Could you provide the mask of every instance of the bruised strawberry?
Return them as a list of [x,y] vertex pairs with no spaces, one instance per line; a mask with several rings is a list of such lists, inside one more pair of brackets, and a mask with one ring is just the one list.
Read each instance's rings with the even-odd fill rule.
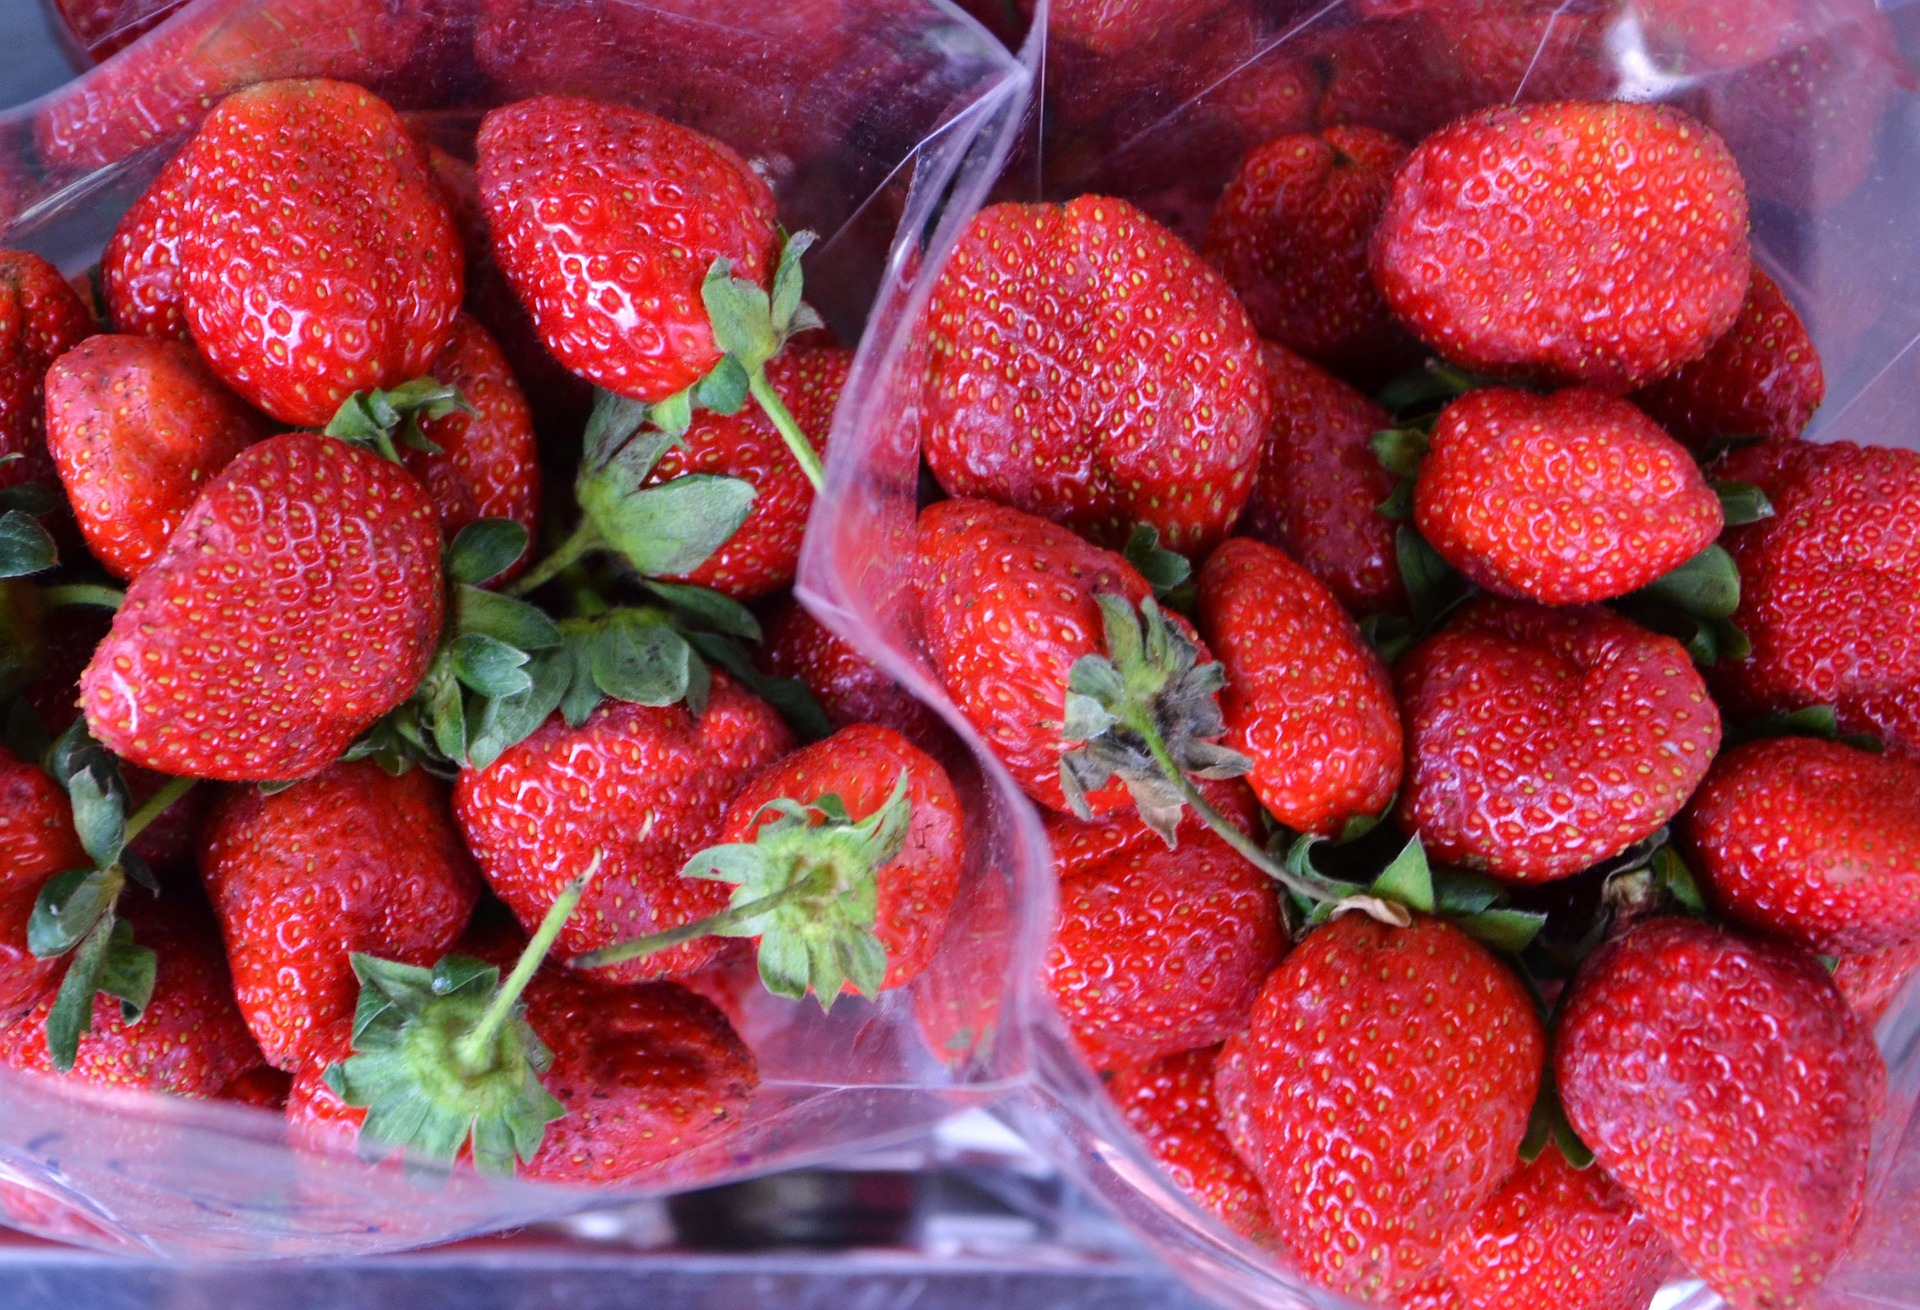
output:
[[135,580],[80,682],[86,715],[95,737],[124,759],[173,775],[242,781],[292,779],[316,772],[339,757],[357,736],[413,692],[438,644],[443,610],[439,531],[433,506],[418,482],[397,466],[346,442],[295,432],[250,445],[200,494],[159,557]]
[[1645,586],[1692,558],[1717,538],[1724,523],[1722,507],[1689,453],[1630,403],[1599,391],[1579,387],[1544,396],[1500,386],[1473,391],[1450,404],[1439,418],[1414,488],[1414,522],[1442,557],[1475,583],[1496,594],[1561,606],[1615,598]]
[[74,830],[69,800],[52,779],[33,764],[20,761],[0,745],[0,1024],[9,1020],[51,988],[61,968],[59,960],[38,960],[27,948],[27,924],[42,886],[54,875],[91,864]]
[[270,422],[225,388],[188,343],[151,337],[101,335],[89,338],[56,360],[46,377],[47,444],[89,550],[112,574],[134,578],[156,559],[200,492],[242,449],[270,434]]
[[[1137,523],[1151,524],[1169,549],[1201,554],[1225,536],[1249,495],[1271,406],[1253,327],[1225,281],[1176,237],[1124,201],[1085,195],[1063,206],[1002,204],[981,212],[962,236],[928,306],[931,353],[925,387],[925,451],[932,472],[951,496],[991,498],[1066,525],[1106,545],[1122,546]],[[1113,370],[1118,356],[1129,361],[1123,376]]]
[[38,256],[20,251],[0,250],[0,489],[21,483],[51,481],[55,472],[44,441],[43,381],[51,363],[97,329],[83,302],[52,265]]
[[1173,1055],[1151,1063],[1119,1070],[1105,1085],[1109,1095],[1152,1154],[1179,1187],[1238,1234],[1256,1242],[1271,1242],[1272,1217],[1266,1196],[1246,1163],[1240,1159],[1223,1131],[1213,1091],[1214,1067],[1218,1046]]
[[1825,397],[1825,381],[1820,357],[1799,316],[1771,277],[1756,265],[1741,316],[1704,357],[1634,395],[1634,402],[1676,439],[1698,453],[1720,438],[1757,435],[1778,440],[1798,438]]
[[1391,803],[1400,782],[1403,759],[1402,729],[1387,668],[1333,595],[1283,552],[1250,539],[1236,538],[1215,551],[1200,574],[1197,610],[1200,629],[1228,676],[1221,702],[1227,729],[1223,743],[1253,761],[1246,778],[1268,811],[1290,829],[1336,835],[1348,821],[1378,814]]
[[1670,108],[1638,103],[1561,104],[1488,108],[1423,141],[1401,168],[1371,247],[1374,278],[1392,311],[1431,347],[1457,364],[1494,375],[1524,375],[1622,392],[1649,383],[1703,356],[1738,318],[1751,271],[1745,189],[1733,158],[1712,131]]
[[764,618],[761,661],[768,673],[797,680],[810,691],[832,723],[840,727],[867,722],[889,728],[922,745],[937,739],[940,724],[937,714],[855,651],[794,600],[786,600]]
[[1659,829],[1677,814],[1706,773],[1721,740],[1720,714],[1680,643],[1645,630],[1601,606],[1555,609],[1484,599],[1471,604],[1400,661],[1395,674],[1406,726],[1407,778],[1395,813],[1403,827],[1418,833],[1432,857],[1523,883],[1562,878],[1610,858]]
[[114,333],[188,339],[183,270],[180,261],[179,243],[188,176],[186,163],[177,155],[123,214],[101,255],[100,277],[109,323]]

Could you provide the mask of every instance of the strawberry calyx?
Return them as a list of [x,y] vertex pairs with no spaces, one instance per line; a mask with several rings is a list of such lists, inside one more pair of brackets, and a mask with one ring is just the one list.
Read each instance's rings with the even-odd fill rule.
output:
[[425,436],[421,425],[457,413],[475,414],[476,410],[456,388],[429,376],[418,378],[394,388],[356,392],[349,396],[322,430],[325,435],[370,449],[392,462],[402,463],[398,445],[436,454],[442,450]]
[[1746,658],[1752,646],[1739,627],[1731,621],[1739,606],[1742,582],[1733,556],[1716,542],[1661,577],[1615,602],[1617,609],[1643,626],[1678,639],[1697,665],[1709,666],[1721,661]]
[[831,793],[808,802],[784,797],[761,807],[752,842],[720,844],[696,853],[683,865],[682,876],[733,883],[734,889],[728,910],[666,931],[596,950],[571,961],[576,968],[599,968],[641,958],[687,941],[711,935],[758,938],[758,968],[763,985],[774,995],[797,1000],[811,993],[827,1011],[848,984],[869,999],[879,993],[888,967],[886,948],[877,935],[878,874],[902,854],[912,818],[908,772],[903,769],[887,802],[864,819],[853,821],[840,797]]
[[1138,523],[1134,527],[1122,552],[1123,556],[1152,588],[1155,598],[1178,608],[1190,607],[1193,588],[1188,585],[1192,575],[1192,564],[1186,557],[1161,545],[1159,530],[1152,524]]
[[[62,502],[56,493],[37,483],[22,483],[0,489],[0,579],[25,577],[52,569],[59,564],[58,550],[52,536],[39,520],[39,516],[54,512]],[[1,465],[20,456],[0,457]]]
[[1752,740],[1788,736],[1801,736],[1836,742],[1875,753],[1885,752],[1885,741],[1873,734],[1841,731],[1836,708],[1831,704],[1808,705],[1789,712],[1778,712],[1746,720],[1727,732],[1724,744],[1726,748]]
[[[1406,926],[1416,914],[1446,919],[1494,950],[1516,958],[1531,945],[1547,921],[1544,913],[1511,907],[1509,893],[1495,880],[1465,871],[1432,868],[1419,836],[1410,839],[1369,883],[1345,900],[1298,904],[1308,929],[1355,910],[1364,910],[1381,921]],[[1330,839],[1309,834],[1299,837],[1288,850],[1286,861],[1290,870],[1312,870],[1313,853]]]
[[352,1027],[352,1054],[324,1070],[323,1081],[346,1105],[367,1110],[357,1138],[363,1157],[376,1160],[398,1150],[412,1160],[448,1167],[469,1147],[475,1167],[486,1174],[512,1175],[516,1161],[531,1161],[545,1138],[546,1125],[566,1112],[540,1081],[553,1057],[526,1019],[521,997],[602,863],[598,851],[586,870],[564,886],[504,982],[495,966],[461,955],[446,956],[430,968],[401,964],[362,953],[350,957],[361,987]]

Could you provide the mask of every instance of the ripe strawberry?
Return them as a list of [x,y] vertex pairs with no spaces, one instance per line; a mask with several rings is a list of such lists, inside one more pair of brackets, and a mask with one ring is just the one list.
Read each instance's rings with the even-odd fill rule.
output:
[[239,1005],[268,1062],[284,1070],[299,1070],[313,1034],[353,1014],[359,990],[348,956],[358,950],[406,963],[433,964],[463,931],[478,894],[478,876],[449,815],[444,787],[417,768],[395,779],[367,760],[338,765],[272,796],[250,787],[227,792],[207,826],[201,857],[201,873],[225,938]]
[[1477,1310],[1645,1310],[1662,1281],[1671,1254],[1666,1242],[1629,1197],[1598,1168],[1575,1169],[1551,1144],[1533,1162],[1524,1165],[1448,1240],[1444,1263],[1446,1276],[1464,1304]]
[[187,321],[201,353],[229,386],[257,407],[289,425],[324,425],[352,392],[391,387],[421,376],[446,347],[463,292],[463,262],[456,230],[420,147],[391,108],[368,91],[341,82],[309,80],[263,83],[235,93],[214,109],[178,160],[185,178],[178,244]]
[[1744,926],[1830,954],[1860,954],[1920,937],[1920,763],[1813,738],[1788,737],[1751,742],[1727,752],[1717,761],[1687,811],[1683,824],[1701,886],[1718,914]]
[[[560,932],[557,953],[566,958],[690,922],[728,908],[727,884],[680,876],[688,857],[715,841],[728,804],[747,782],[791,748],[791,736],[773,709],[723,675],[714,673],[710,703],[697,717],[683,703],[659,708],[607,700],[576,728],[557,715],[485,769],[462,771],[454,790],[455,816],[490,886],[531,931],[554,902],[564,884],[602,854],[603,863],[580,908]],[[723,941],[708,937],[611,969],[609,976],[629,982],[693,971],[717,956]]]
[[1706,772],[1720,743],[1720,715],[1680,643],[1645,630],[1600,606],[1558,610],[1486,599],[1471,604],[1399,662],[1395,675],[1406,727],[1407,776],[1396,814],[1403,827],[1418,833],[1431,857],[1523,883],[1557,879],[1602,862],[1656,831],[1678,813]]
[[[1150,523],[1170,550],[1201,554],[1225,536],[1249,495],[1271,407],[1253,327],[1224,279],[1174,236],[1124,201],[1085,195],[1063,206],[1002,204],[981,212],[962,236],[928,306],[931,354],[926,383],[925,456],[949,495],[993,499],[1065,524],[1105,545],[1122,546],[1136,523]],[[1112,371],[1115,356],[1129,360],[1123,377]]]
[[451,342],[432,365],[431,376],[456,388],[477,413],[456,412],[421,423],[422,433],[441,453],[407,447],[402,450],[403,464],[423,483],[436,506],[443,535],[450,542],[464,526],[481,519],[508,519],[526,526],[531,541],[537,533],[541,484],[531,409],[499,346],[475,319],[463,313],[455,319]]
[[[1287,949],[1273,882],[1215,835],[1190,819],[1182,825],[1175,849],[1133,819],[1134,839],[1116,851],[1075,858],[1068,840],[1054,839],[1061,863],[1057,918],[1044,972],[1046,986],[1084,1057],[1097,1069],[1121,1068],[1213,1044],[1243,1029],[1263,979]],[[1072,834],[1076,820],[1051,815],[1050,832]]]
[[494,239],[494,256],[530,312],[545,344],[568,368],[609,390],[649,402],[663,399],[695,383],[721,359],[700,290],[713,262],[727,258],[737,275],[765,285],[774,269],[776,222],[772,193],[739,155],[717,140],[635,109],[577,98],[544,96],[492,111],[482,123],[478,140],[480,188]]
[[1473,1310],[1473,1308],[1442,1272],[1433,1272],[1417,1280],[1392,1303],[1398,1310]]
[[69,800],[53,780],[33,764],[20,761],[0,745],[0,1023],[8,1021],[50,989],[61,969],[61,961],[36,959],[27,948],[27,924],[42,885],[55,874],[91,865],[74,831]]
[[1393,425],[1391,415],[1364,395],[1284,348],[1266,343],[1261,352],[1274,402],[1273,416],[1252,495],[1237,531],[1287,552],[1356,613],[1403,613],[1409,605],[1397,561],[1394,522],[1375,511],[1394,492],[1396,479],[1381,464],[1369,444],[1374,434]]
[[1253,760],[1247,779],[1267,810],[1290,829],[1336,835],[1349,820],[1374,815],[1390,804],[1400,783],[1403,761],[1402,729],[1387,668],[1331,593],[1278,549],[1239,537],[1216,550],[1199,575],[1197,613],[1200,628],[1227,675],[1221,702],[1227,730],[1222,743]]
[[785,600],[764,618],[761,661],[767,673],[799,680],[812,694],[835,727],[867,722],[889,728],[924,747],[942,736],[937,714],[846,644],[795,601]]
[[443,611],[438,523],[425,491],[406,471],[360,448],[322,436],[293,432],[249,446],[200,494],[162,553],[134,583],[80,682],[93,735],[120,757],[172,775],[243,781],[293,779],[316,772],[337,758],[358,735],[411,694],[437,647]]
[[1744,586],[1735,622],[1752,642],[1751,656],[1715,667],[1715,686],[1733,713],[1761,714],[1819,705],[1834,706],[1842,730],[1880,735],[1895,751],[1920,755],[1920,452],[1839,442],[1820,445],[1795,441],[1768,443],[1736,452],[1715,468],[1716,476],[1757,484],[1775,506],[1772,518],[1729,531],[1726,544],[1738,564]]
[[1222,1128],[1213,1090],[1214,1068],[1219,1047],[1210,1047],[1119,1070],[1106,1082],[1106,1091],[1174,1182],[1233,1231],[1257,1243],[1270,1242],[1273,1222],[1267,1199],[1251,1169],[1237,1155]]
[[106,303],[108,322],[116,333],[185,339],[189,337],[179,245],[189,168],[182,155],[176,155],[121,217],[103,251],[100,263],[100,280]]
[[1800,436],[1825,396],[1825,381],[1820,357],[1801,320],[1774,280],[1756,265],[1740,318],[1704,357],[1634,395],[1634,402],[1676,439],[1698,453],[1718,438],[1751,435],[1787,440]]
[[[124,1020],[121,1001],[103,994],[94,997],[90,1031],[81,1035],[71,1077],[96,1086],[161,1092],[184,1097],[212,1097],[241,1074],[260,1065],[261,1056],[235,1004],[226,962],[212,924],[174,902],[143,903],[138,892],[121,908],[138,944],[156,953],[156,974],[151,998],[136,1023]],[[45,1026],[54,998],[47,995],[22,1019],[0,1033],[0,1064],[19,1071],[54,1074]]]
[[34,254],[0,249],[0,489],[28,481],[51,481],[55,472],[44,443],[44,377],[52,362],[98,328],[84,304],[53,266]]
[[1739,1310],[1792,1305],[1821,1280],[1846,1245],[1862,1203],[1874,1107],[1884,1094],[1885,1066],[1814,957],[1784,944],[1750,941],[1691,918],[1657,918],[1640,922],[1589,956],[1563,1004],[1556,1030],[1555,1072],[1568,1119],[1602,1164],[1672,1244],[1683,1261]]
[[216,1094],[217,1099],[255,1108],[284,1112],[293,1080],[287,1072],[268,1065],[261,1065],[234,1078]]
[[[758,406],[749,406],[730,416],[702,410],[680,443],[661,457],[646,481],[648,486],[693,473],[741,477],[756,488],[752,510],[740,528],[708,559],[691,572],[667,579],[708,587],[743,601],[761,598],[793,583],[807,519],[814,504],[814,489],[768,417]],[[852,358],[851,351],[830,347],[811,350],[790,349],[767,364],[766,373],[777,394],[822,454]]]
[[1489,386],[1452,401],[1439,417],[1414,487],[1414,522],[1443,558],[1480,586],[1497,594],[1562,606],[1609,599],[1635,591],[1689,560],[1717,538],[1724,523],[1721,504],[1689,453],[1627,401],[1584,387],[1547,395]]
[[1270,140],[1247,155],[1221,195],[1208,229],[1204,253],[1234,287],[1259,334],[1329,369],[1346,373],[1392,371],[1391,358],[1408,355],[1411,345],[1393,323],[1368,271],[1368,243],[1386,202],[1394,172],[1409,152],[1397,139],[1366,127],[1335,127],[1322,134],[1297,134]]
[[1920,938],[1865,954],[1839,957],[1833,975],[1834,981],[1862,1027],[1870,1029],[1877,1025],[1889,1007],[1902,993],[1908,980],[1920,969]]
[[1239,1098],[1244,1153],[1268,1194],[1281,1247],[1306,1277],[1349,1295],[1392,1303],[1438,1264],[1449,1235],[1488,1199],[1513,1167],[1541,1076],[1546,1043],[1535,1005],[1516,976],[1458,928],[1422,915],[1402,929],[1349,913],[1310,933],[1269,977],[1254,1008],[1251,1028],[1225,1048],[1243,1062],[1224,1086],[1215,1076],[1223,1108]]
[[1700,358],[1738,317],[1751,271],[1745,190],[1733,158],[1713,132],[1668,107],[1635,103],[1559,104],[1484,110],[1428,138],[1401,167],[1372,245],[1374,278],[1391,309],[1428,345],[1468,369],[1625,391],[1646,384]]
[[147,0],[141,3],[130,3],[126,0],[56,0],[50,7],[59,20],[54,32],[77,67],[83,68],[104,60],[165,20],[185,0]]
[[226,389],[187,342],[146,337],[99,335],[85,341],[55,361],[46,378],[47,443],[90,552],[118,577],[135,578],[158,556],[202,489],[244,448],[270,434],[270,422]]

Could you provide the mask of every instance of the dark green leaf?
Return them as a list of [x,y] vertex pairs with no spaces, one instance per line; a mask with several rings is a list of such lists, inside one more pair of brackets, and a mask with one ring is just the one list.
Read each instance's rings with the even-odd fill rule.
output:
[[126,815],[124,794],[114,777],[102,778],[103,771],[90,768],[74,774],[68,784],[75,828],[83,847],[98,866],[109,866],[117,860],[123,847]]
[[536,654],[528,665],[531,683],[528,690],[513,696],[487,699],[480,704],[478,717],[469,720],[467,762],[474,769],[488,768],[499,756],[528,737],[559,707],[573,677],[574,657],[570,650],[563,649]]
[[636,571],[647,575],[684,574],[698,567],[735,533],[748,516],[756,494],[753,485],[738,478],[693,473],[620,497],[608,496],[601,487],[581,484],[582,506],[593,519],[609,546],[621,554]]
[[464,584],[454,588],[454,631],[461,634],[473,633],[491,637],[505,645],[529,652],[558,647],[562,640],[560,629],[545,613],[527,602]]
[[1370,439],[1369,445],[1383,468],[1399,477],[1408,478],[1415,476],[1427,452],[1429,439],[1425,432],[1414,426],[1379,430]]
[[45,571],[58,564],[58,554],[51,536],[35,517],[21,510],[9,510],[0,514],[0,578],[21,577]]
[[157,896],[160,892],[160,886],[152,869],[145,859],[132,850],[123,850],[120,855],[118,864],[127,882],[131,883]]
[[734,599],[710,588],[691,585],[666,583],[647,578],[645,585],[674,611],[709,630],[758,642],[762,636],[761,627],[751,611]]
[[1720,501],[1726,525],[1730,527],[1755,523],[1772,516],[1775,509],[1762,489],[1750,483],[1728,480],[1717,480],[1711,484]]
[[529,537],[526,527],[512,519],[479,519],[460,530],[446,552],[446,573],[453,583],[479,586],[497,577],[513,565],[526,551]]
[[774,279],[770,307],[772,320],[777,330],[784,334],[792,325],[802,306],[804,276],[802,264],[803,255],[817,242],[816,233],[803,230],[789,236],[783,244]]
[[70,1072],[77,1056],[77,1047],[80,1036],[91,1030],[93,1004],[111,945],[115,921],[110,913],[101,918],[78,944],[45,1022],[47,1046],[55,1068],[63,1073]]
[[750,379],[739,361],[733,355],[726,355],[695,386],[691,399],[696,406],[724,415],[735,415],[743,408],[749,395]]
[[1375,507],[1375,512],[1395,522],[1406,522],[1412,520],[1415,478],[1400,478],[1389,496]]
[[782,340],[773,320],[772,309],[767,292],[751,281],[733,276],[731,262],[723,258],[714,262],[702,284],[702,296],[709,315],[714,342],[723,353],[735,356],[748,374],[756,373],[778,350]]
[[33,760],[41,758],[50,748],[52,743],[45,726],[30,704],[23,698],[17,698],[5,704],[0,711],[0,741],[18,760]]
[[1437,911],[1442,915],[1451,916],[1474,914],[1496,906],[1506,897],[1500,884],[1484,876],[1464,871],[1446,870],[1436,875],[1434,879]]
[[451,651],[443,651],[437,656],[419,691],[423,701],[423,709],[436,751],[446,759],[457,761],[467,757],[465,702],[459,679],[452,669],[453,659]]
[[1422,843],[1417,836],[1409,841],[1391,863],[1378,876],[1368,890],[1371,895],[1393,901],[1422,913],[1432,913],[1435,908],[1435,890],[1430,868]]
[[1362,634],[1375,648],[1386,663],[1393,664],[1414,644],[1417,634],[1409,621],[1402,616],[1386,614],[1373,614],[1361,619],[1360,626]]
[[1688,615],[1703,620],[1726,619],[1738,609],[1740,594],[1740,578],[1732,556],[1716,543],[1633,595],[1641,603],[1670,605]]
[[151,999],[156,979],[157,957],[153,950],[135,944],[132,925],[124,919],[116,919],[111,931],[109,944],[96,985],[96,991],[120,1000],[122,1021],[131,1024],[139,1021]]
[[469,632],[457,637],[450,648],[454,671],[459,681],[485,697],[506,697],[528,690],[533,682],[525,667],[529,659],[527,653],[487,635]]
[[1159,531],[1152,524],[1140,523],[1135,525],[1123,553],[1125,557],[1149,584],[1157,596],[1164,597],[1187,581],[1192,571],[1190,562],[1183,556],[1161,546]]
[[637,617],[619,612],[591,640],[589,665],[594,683],[609,696],[632,703],[651,706],[666,706],[680,701],[686,694],[692,653],[684,637],[662,623],[640,621]]
[[112,908],[122,885],[122,877],[113,869],[69,870],[52,877],[40,888],[28,921],[27,940],[29,949],[37,959],[55,958],[75,948]]
[[1694,876],[1679,855],[1670,847],[1664,847],[1655,852],[1650,866],[1658,886],[1688,910],[1696,913],[1705,912],[1706,905]]
[[592,630],[570,631],[565,649],[571,668],[567,685],[558,706],[569,726],[579,728],[604,699],[604,694],[595,679],[592,666],[596,633]]
[[0,513],[19,511],[32,516],[40,516],[53,513],[61,507],[63,500],[59,493],[44,484],[29,482],[0,489]]
[[[756,668],[741,649],[729,639],[713,634],[694,632],[686,634],[687,639],[703,659],[726,671],[750,690],[774,706],[797,736],[804,741],[820,740],[832,734],[833,725],[809,689],[797,679],[770,676]],[[687,698],[689,706],[696,714],[704,711],[706,675],[705,666],[696,662]]]
[[597,468],[607,463],[620,448],[648,421],[651,407],[645,403],[601,389],[596,389],[593,407],[583,432],[583,463],[590,468]]
[[1468,593],[1467,582],[1445,562],[1434,548],[1412,526],[1402,525],[1396,532],[1397,560],[1410,601],[1416,625],[1424,628],[1446,613]]
[[1485,944],[1505,953],[1517,955],[1524,951],[1538,935],[1547,920],[1543,912],[1497,908],[1461,916],[1455,920],[1462,929]]

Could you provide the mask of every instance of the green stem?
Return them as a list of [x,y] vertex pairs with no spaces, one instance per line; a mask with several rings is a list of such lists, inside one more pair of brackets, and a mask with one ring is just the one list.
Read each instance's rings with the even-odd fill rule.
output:
[[526,595],[560,575],[591,551],[599,548],[604,543],[601,535],[590,518],[583,517],[571,535],[559,546],[513,584],[503,590],[506,594],[517,597]]
[[454,1053],[468,1068],[481,1064],[516,1002],[541,965],[565,923],[577,906],[587,887],[601,867],[603,854],[597,849],[587,869],[563,887],[514,967],[476,1026],[457,1040]]
[[642,958],[677,945],[709,935],[721,929],[735,925],[795,898],[803,892],[812,890],[818,876],[800,879],[777,892],[730,908],[725,911],[670,929],[606,947],[574,958],[570,963],[574,968],[602,968]]
[[125,592],[111,587],[88,584],[66,584],[41,589],[39,596],[42,607],[49,610],[64,607],[85,605],[117,610],[125,600]]
[[122,845],[130,844],[149,826],[168,810],[196,784],[196,778],[170,778],[141,805],[125,822]]
[[563,576],[571,596],[574,613],[583,618],[593,618],[607,613],[612,607],[594,586],[588,571],[583,565],[576,563],[565,571]]
[[752,373],[749,383],[750,393],[775,426],[816,492],[824,490],[824,470],[820,457],[806,435],[769,382],[762,367]]

